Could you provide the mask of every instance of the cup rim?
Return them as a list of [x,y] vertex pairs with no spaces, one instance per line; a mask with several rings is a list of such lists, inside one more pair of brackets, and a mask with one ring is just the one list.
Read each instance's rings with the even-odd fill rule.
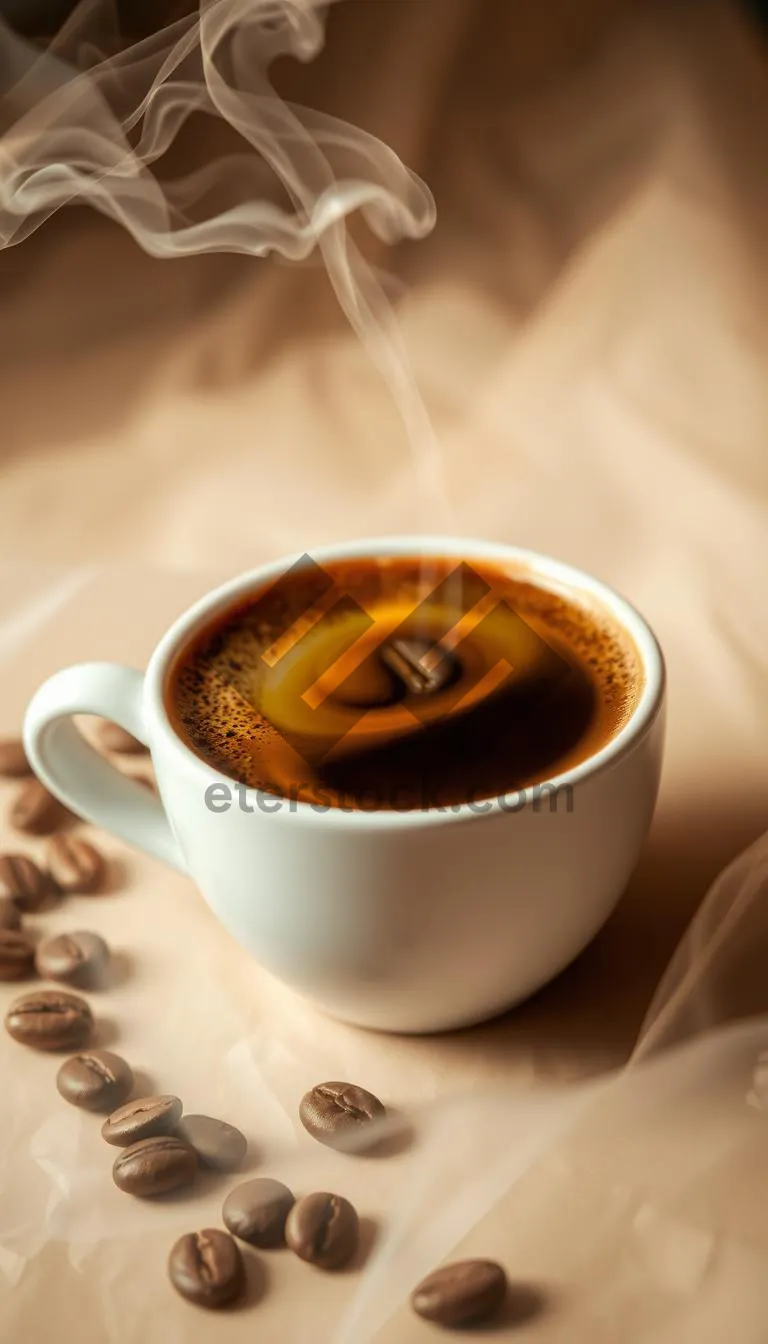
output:
[[[566,790],[594,777],[630,752],[651,727],[662,707],[666,682],[666,669],[660,645],[648,622],[626,598],[597,577],[572,565],[527,548],[473,538],[435,534],[401,534],[328,544],[270,561],[221,584],[194,603],[170,626],[155,648],[146,670],[144,704],[151,738],[158,731],[168,736],[204,789],[212,784],[223,784],[231,790],[236,781],[195,754],[172,725],[165,705],[164,688],[174,656],[204,623],[238,597],[280,575],[308,554],[315,563],[378,556],[393,558],[401,555],[494,561],[529,571],[533,581],[552,591],[562,591],[573,600],[581,595],[597,602],[629,636],[640,657],[644,684],[637,702],[625,724],[600,749],[576,765],[527,788],[508,792],[526,796],[523,806],[504,807],[502,801],[510,795],[456,804],[448,808],[349,810],[290,799],[290,807],[272,810],[273,817],[288,816],[307,822],[353,828],[427,826],[463,823],[505,813],[528,811],[538,789]],[[248,797],[261,792],[251,786],[244,786]]]

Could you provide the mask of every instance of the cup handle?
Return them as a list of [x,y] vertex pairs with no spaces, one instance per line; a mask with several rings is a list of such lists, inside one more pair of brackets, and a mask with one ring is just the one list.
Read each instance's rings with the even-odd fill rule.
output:
[[134,669],[110,663],[88,663],[69,667],[53,675],[39,688],[27,709],[23,733],[25,750],[32,768],[49,790],[77,815],[94,823],[179,870],[186,869],[162,802],[142,785],[130,779],[92,748],[71,719],[74,714],[95,714],[112,720],[147,745],[142,704],[143,675]]

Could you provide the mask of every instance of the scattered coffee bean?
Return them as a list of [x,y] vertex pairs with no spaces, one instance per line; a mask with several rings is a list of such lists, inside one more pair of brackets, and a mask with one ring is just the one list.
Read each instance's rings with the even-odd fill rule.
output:
[[26,855],[12,854],[2,854],[0,858],[0,895],[10,898],[20,910],[31,912],[38,910],[45,900],[50,890],[48,879],[35,862]]
[[238,1238],[260,1248],[272,1248],[284,1245],[286,1220],[295,1202],[295,1197],[288,1187],[279,1181],[264,1177],[244,1182],[231,1191],[224,1203],[222,1211],[222,1220],[229,1231]]
[[501,1308],[507,1294],[507,1280],[504,1269],[497,1263],[489,1260],[467,1260],[447,1265],[428,1275],[412,1293],[411,1302],[414,1311],[424,1319],[447,1328],[460,1328],[466,1326],[483,1324],[491,1320]]
[[343,1197],[325,1192],[318,1192],[304,1197],[294,1204],[286,1220],[285,1237],[288,1246],[301,1259],[322,1269],[337,1269],[348,1263],[357,1248],[359,1237],[359,1221],[355,1208]]
[[237,1244],[229,1234],[218,1229],[205,1229],[199,1232],[187,1234],[179,1238],[171,1249],[168,1262],[168,1271],[171,1282],[181,1296],[197,1305],[213,1308],[229,1303],[242,1291],[245,1281],[243,1258]]
[[19,907],[14,899],[9,894],[2,894],[0,897],[0,929],[17,930],[21,928],[22,921]]
[[39,975],[43,978],[84,987],[97,985],[103,977],[109,962],[110,952],[105,940],[99,934],[83,931],[70,934],[62,934],[44,940],[38,947],[35,962]]
[[75,1055],[63,1063],[57,1074],[56,1085],[61,1096],[73,1105],[92,1112],[107,1113],[124,1102],[133,1088],[134,1078],[130,1066],[119,1056],[108,1051],[94,1050]]
[[15,1001],[10,1007],[5,1018],[5,1026],[10,1035],[19,1042],[41,1050],[55,1050],[78,1047],[85,1044],[93,1026],[93,1018],[88,1004],[78,996],[58,990],[42,990],[28,994]]
[[146,753],[148,749],[143,743],[117,724],[106,720],[99,725],[97,736],[100,746],[107,751],[119,754],[137,754]]
[[107,866],[105,858],[93,844],[77,836],[63,834],[50,838],[46,851],[47,870],[52,883],[59,892],[67,894],[92,894],[102,889],[106,880]]
[[0,744],[0,776],[6,778],[24,778],[32,773],[22,742],[17,739],[1,739]]
[[193,1148],[181,1139],[166,1134],[140,1139],[124,1149],[115,1160],[113,1167],[113,1180],[121,1190],[139,1197],[153,1197],[170,1191],[190,1183],[194,1178],[197,1168],[197,1157]]
[[367,1126],[383,1119],[386,1109],[375,1096],[364,1089],[348,1083],[331,1081],[315,1086],[302,1099],[299,1109],[299,1115],[304,1128],[318,1141],[332,1147],[355,1149],[359,1148],[359,1138]]
[[104,1123],[101,1132],[105,1141],[113,1145],[124,1147],[150,1137],[173,1135],[182,1116],[182,1101],[173,1095],[158,1095],[130,1101],[112,1113]]
[[178,1129],[178,1133],[195,1148],[200,1161],[204,1166],[220,1171],[232,1171],[241,1165],[247,1150],[247,1142],[245,1137],[237,1128],[223,1121],[202,1115],[185,1115]]
[[12,805],[9,816],[11,824],[16,830],[33,835],[48,835],[60,828],[71,819],[73,814],[56,798],[52,795],[38,779],[32,778],[19,791]]
[[0,929],[0,981],[10,981],[23,979],[33,974],[35,961],[35,945],[31,938],[22,930]]

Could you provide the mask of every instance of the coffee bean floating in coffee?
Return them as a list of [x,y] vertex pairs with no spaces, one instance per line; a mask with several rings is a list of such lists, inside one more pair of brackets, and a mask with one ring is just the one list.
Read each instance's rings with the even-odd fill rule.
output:
[[159,1095],[137,1099],[122,1106],[111,1114],[102,1126],[102,1137],[111,1145],[124,1147],[149,1137],[171,1135],[175,1132],[182,1115],[182,1101],[173,1095]]
[[99,726],[97,733],[99,745],[106,751],[118,754],[134,755],[146,753],[148,749],[145,744],[140,741],[116,723],[105,720]]
[[230,1192],[223,1205],[222,1218],[226,1228],[236,1237],[254,1246],[264,1249],[279,1247],[285,1245],[285,1234],[286,1220],[296,1200],[290,1189],[281,1182],[270,1178],[263,1177],[244,1182]]
[[35,945],[31,938],[21,930],[7,929],[0,928],[0,981],[11,981],[24,979],[34,974],[35,960]]
[[38,779],[32,778],[21,787],[12,805],[9,816],[11,824],[16,830],[32,835],[41,836],[50,834],[59,829],[72,820],[73,814],[56,798],[52,795]]
[[345,1198],[331,1193],[319,1192],[304,1197],[293,1206],[286,1221],[285,1236],[287,1244],[299,1258],[322,1269],[330,1270],[343,1267],[350,1261],[357,1248],[359,1240],[359,1222],[356,1210]]
[[133,1071],[123,1058],[109,1051],[95,1050],[82,1052],[65,1061],[58,1071],[56,1083],[60,1095],[68,1102],[90,1112],[107,1113],[121,1105],[129,1096],[134,1084]]
[[171,1282],[181,1296],[197,1305],[210,1308],[220,1307],[230,1302],[241,1293],[246,1280],[242,1255],[236,1243],[229,1234],[218,1229],[205,1229],[180,1237],[171,1249],[168,1262],[168,1271]]
[[34,912],[41,907],[50,891],[50,886],[46,876],[32,859],[25,855],[15,854],[2,854],[0,858],[0,895],[10,898],[21,911]]
[[458,666],[456,659],[439,645],[426,640],[411,638],[393,640],[384,644],[379,652],[380,659],[399,681],[408,696],[419,697],[433,694],[445,688],[457,676]]
[[22,923],[21,912],[17,903],[9,894],[0,894],[0,929],[17,930],[21,928]]
[[93,1027],[93,1019],[89,1005],[77,995],[57,990],[40,990],[26,995],[12,1003],[5,1017],[6,1030],[18,1042],[40,1050],[76,1049],[86,1043]]
[[23,778],[32,773],[22,742],[18,739],[1,739],[0,744],[0,777],[12,779]]
[[88,841],[78,836],[64,834],[51,837],[46,848],[46,861],[49,877],[56,890],[63,894],[93,894],[101,890],[105,884],[107,869],[106,860],[100,851]]
[[181,1139],[170,1135],[158,1135],[153,1137],[144,1138],[123,1149],[115,1161],[113,1167],[113,1178],[116,1185],[125,1192],[144,1198],[151,1198],[171,1191],[191,1183],[197,1171],[197,1157],[193,1148]]
[[247,1150],[247,1142],[245,1136],[235,1127],[223,1121],[201,1115],[185,1115],[178,1129],[179,1135],[194,1147],[202,1165],[212,1169],[225,1172],[235,1170],[241,1165]]
[[302,1099],[299,1109],[299,1116],[304,1127],[314,1138],[328,1146],[342,1149],[359,1150],[366,1135],[365,1131],[370,1126],[370,1140],[376,1142],[379,1137],[379,1124],[386,1114],[383,1104],[370,1092],[353,1084],[332,1081],[314,1086]]
[[70,934],[62,934],[44,940],[37,949],[35,961],[37,970],[41,977],[82,987],[95,986],[102,982],[106,973],[110,957],[108,945],[99,934],[83,931]]
[[411,1302],[414,1311],[424,1319],[447,1328],[459,1328],[488,1323],[498,1313],[507,1295],[507,1278],[504,1270],[498,1263],[487,1260],[467,1260],[447,1265],[428,1275],[412,1293]]

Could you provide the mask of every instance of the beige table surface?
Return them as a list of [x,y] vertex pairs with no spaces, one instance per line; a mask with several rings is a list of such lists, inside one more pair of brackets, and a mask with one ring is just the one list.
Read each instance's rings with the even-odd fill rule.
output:
[[[373,1037],[325,1021],[270,981],[225,936],[190,883],[105,839],[125,868],[120,889],[99,901],[75,900],[39,919],[47,930],[92,924],[121,951],[122,978],[99,1003],[105,1034],[158,1087],[243,1126],[253,1143],[253,1164],[305,1189],[326,1185],[349,1195],[379,1228],[366,1275],[322,1278],[284,1256],[268,1257],[262,1304],[213,1321],[175,1300],[162,1265],[174,1234],[217,1219],[219,1186],[150,1210],[113,1190],[96,1125],[58,1102],[51,1063],[0,1039],[0,1337],[37,1344],[70,1332],[90,1341],[426,1341],[433,1333],[397,1310],[415,1279],[463,1240],[552,1292],[551,1307],[513,1337],[597,1344],[641,1340],[765,1341],[768,1318],[758,1290],[768,1231],[755,1189],[765,1174],[764,1126],[744,1101],[760,1025],[639,1091],[657,1103],[674,1076],[681,1093],[631,1131],[609,1118],[547,1154],[491,1214],[495,1196],[550,1137],[548,1088],[596,1077],[627,1060],[658,981],[714,876],[767,825],[766,459],[766,66],[753,37],[723,4],[546,4],[535,23],[521,4],[352,0],[336,15],[326,55],[300,75],[301,97],[381,134],[430,182],[439,203],[435,234],[385,260],[409,288],[397,304],[405,341],[441,441],[452,531],[530,545],[592,570],[617,586],[649,616],[664,646],[670,673],[669,747],[660,803],[649,844],[616,914],[580,961],[526,1006],[490,1026],[437,1040]],[[385,388],[337,313],[321,273],[223,256],[164,263],[147,257],[110,222],[73,209],[0,258],[0,393],[3,473],[0,482],[0,728],[13,731],[39,679],[69,660],[112,656],[141,665],[167,622],[213,581],[283,552],[345,537],[445,525],[415,484],[408,447]],[[296,1102],[308,1084],[334,1074],[362,1080],[397,1109],[418,1112],[422,1143],[384,1161],[359,1163],[317,1151],[296,1124]],[[732,1011],[765,1012],[762,981]],[[711,1022],[698,1001],[685,1024]],[[498,1089],[520,1089],[514,1108]]]

